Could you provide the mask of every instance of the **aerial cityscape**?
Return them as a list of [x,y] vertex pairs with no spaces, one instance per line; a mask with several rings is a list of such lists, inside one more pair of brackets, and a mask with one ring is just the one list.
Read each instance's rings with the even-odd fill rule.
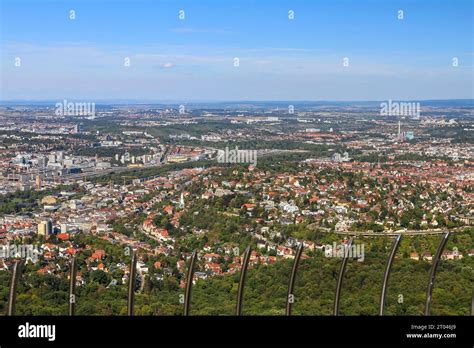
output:
[[0,120],[0,314],[27,316],[284,316],[470,316],[474,312],[474,111],[472,1],[459,1],[454,7],[446,1],[388,1],[381,4],[374,1],[276,1],[272,4],[250,1],[137,1],[137,7],[130,1],[1,1],[2,37]]
[[[405,284],[392,284],[389,299],[404,293],[405,301],[400,305],[395,299],[388,308],[395,314],[422,314],[424,303],[416,298],[425,289],[425,270],[433,258],[439,238],[448,230],[453,236],[441,256],[439,291],[454,292],[454,297],[437,296],[434,308],[441,314],[468,314],[471,293],[473,245],[473,149],[471,133],[474,129],[472,100],[447,103],[427,102],[420,116],[380,116],[381,107],[375,103],[291,105],[289,109],[278,103],[191,105],[184,109],[177,105],[95,106],[95,115],[57,116],[53,106],[6,106],[1,113],[2,150],[1,235],[5,255],[14,244],[28,259],[26,271],[39,286],[26,287],[24,296],[34,296],[37,300],[17,303],[17,310],[29,314],[67,314],[67,301],[52,303],[38,295],[50,287],[66,296],[70,259],[75,256],[80,260],[77,277],[77,311],[82,314],[124,314],[131,255],[138,253],[137,303],[136,313],[145,315],[180,314],[183,308],[179,300],[185,286],[186,263],[194,249],[200,251],[193,279],[197,314],[232,314],[237,289],[233,284],[242,267],[244,248],[251,246],[249,282],[271,272],[279,276],[262,283],[270,294],[284,291],[271,301],[260,291],[248,298],[248,314],[284,314],[285,269],[294,259],[298,244],[303,243],[302,263],[308,267],[324,264],[336,271],[339,262],[327,245],[347,243],[351,236],[365,248],[352,274],[347,273],[346,286],[354,289],[346,295],[347,314],[375,314],[378,302],[358,303],[357,298],[364,292],[378,293],[377,272],[382,273],[388,248],[394,235],[405,236],[394,266],[414,268],[407,282],[419,282],[419,288],[408,291]],[[331,314],[331,307],[302,289],[294,308],[304,314]],[[3,293],[7,296],[9,273],[15,258],[1,259]],[[309,277],[325,275],[301,270],[301,288],[310,287]],[[198,300],[209,288],[215,297]]]

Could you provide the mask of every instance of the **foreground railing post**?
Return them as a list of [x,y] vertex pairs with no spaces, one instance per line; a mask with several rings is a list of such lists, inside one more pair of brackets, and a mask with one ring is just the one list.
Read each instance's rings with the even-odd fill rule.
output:
[[76,299],[75,295],[76,283],[76,275],[77,269],[76,258],[77,257],[73,256],[71,261],[70,272],[70,277],[69,298],[69,315],[74,317],[75,313],[75,307]]
[[432,261],[433,262],[430,273],[428,284],[426,297],[425,312],[425,316],[429,316],[431,314],[432,292],[434,285],[435,278],[440,258],[449,237],[450,233],[451,232],[447,232],[442,239],[439,245],[435,256]]
[[134,313],[134,299],[135,295],[136,277],[136,270],[137,256],[136,252],[133,252],[131,264],[130,269],[129,277],[128,298],[128,315],[133,317]]
[[382,287],[381,297],[380,304],[379,315],[382,316],[384,315],[384,311],[386,299],[387,286],[391,269],[392,264],[399,245],[401,240],[401,234],[399,234],[396,238],[392,244],[392,246],[391,251],[387,260],[384,276]]
[[185,294],[184,305],[184,315],[187,316],[189,315],[191,296],[191,292],[192,288],[194,271],[194,267],[197,256],[197,250],[194,250],[192,254],[188,270],[187,270]]
[[23,261],[19,260],[14,263],[13,267],[13,271],[11,281],[9,294],[9,298],[7,310],[7,316],[11,316],[15,315],[16,301],[16,293],[18,282],[22,269],[23,265]]
[[474,289],[472,293],[471,306],[471,316],[474,316]]
[[288,288],[286,308],[286,315],[289,316],[291,315],[292,305],[294,302],[294,296],[293,292],[296,279],[296,275],[299,263],[300,258],[303,250],[303,242],[301,242],[297,249],[296,255],[294,261],[292,270],[289,282]]
[[250,257],[251,249],[249,245],[245,250],[244,255],[243,262],[241,268],[240,278],[239,282],[237,298],[236,310],[236,314],[237,316],[241,316],[242,315],[242,311],[243,297],[246,274]]
[[337,316],[339,315],[340,297],[340,296],[344,274],[347,263],[349,257],[348,256],[349,251],[352,246],[352,238],[348,243],[344,250],[343,260],[342,261],[341,266],[338,277],[337,285],[335,293],[334,310],[334,315]]

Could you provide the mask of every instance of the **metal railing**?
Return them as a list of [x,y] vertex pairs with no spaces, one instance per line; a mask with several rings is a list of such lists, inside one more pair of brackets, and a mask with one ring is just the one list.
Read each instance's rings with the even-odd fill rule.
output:
[[434,285],[435,278],[441,256],[450,234],[448,231],[441,240],[434,258],[433,257],[432,263],[427,290],[425,308],[425,316],[429,316],[431,313],[432,293]]
[[197,257],[197,250],[194,250],[191,256],[190,263],[187,271],[186,282],[185,294],[184,303],[184,315],[187,316],[189,315],[192,289],[194,272],[194,268]]
[[137,256],[136,252],[133,252],[132,258],[129,275],[128,291],[127,312],[129,316],[133,316],[134,314],[134,299],[135,295],[136,277],[136,272]]
[[77,269],[76,258],[77,257],[73,256],[71,261],[70,272],[70,277],[69,298],[69,315],[74,317],[75,313],[75,309],[76,297],[75,293],[76,283],[76,277]]
[[245,249],[243,261],[241,268],[240,278],[239,282],[237,299],[236,310],[236,315],[238,316],[242,315],[243,296],[246,274],[250,257],[251,251],[250,245]]
[[389,277],[391,271],[391,267],[396,253],[401,240],[401,235],[398,235],[395,239],[392,245],[391,251],[387,260],[386,267],[384,274],[383,282],[382,287],[380,304],[379,313],[380,316],[383,316],[384,314],[385,305],[387,289]]
[[471,316],[474,316],[474,288],[473,291],[471,299]]
[[9,300],[7,310],[7,315],[11,316],[15,315],[16,296],[16,292],[19,279],[23,266],[23,260],[20,260],[15,262],[13,268],[12,277],[9,294]]
[[297,250],[292,270],[290,277],[288,288],[287,298],[286,305],[286,315],[289,316],[291,315],[292,305],[294,302],[294,295],[293,293],[296,279],[296,275],[299,263],[303,249],[303,243],[300,243]]
[[[431,314],[432,293],[436,274],[441,256],[450,234],[447,232],[441,240],[434,258],[430,272],[426,296],[425,311],[426,316]],[[384,315],[384,310],[388,285],[389,276],[391,272],[393,262],[401,240],[401,235],[397,235],[392,244],[391,250],[387,260],[382,285],[379,313],[379,315]],[[286,315],[290,317],[292,310],[292,306],[294,302],[294,290],[299,262],[304,249],[303,242],[298,245],[289,280],[286,302]],[[23,270],[24,260],[18,260],[13,265],[13,270],[10,285],[7,310],[7,315],[11,316],[15,315],[16,296],[19,279]],[[190,315],[191,299],[194,271],[195,266],[198,255],[198,251],[194,250],[190,258],[186,276],[185,292],[184,297],[184,316]],[[250,246],[245,249],[242,262],[236,302],[236,310],[235,314],[238,316],[242,315],[243,298],[246,276],[251,253]],[[128,287],[127,306],[127,312],[129,316],[134,316],[134,307],[136,280],[137,262],[138,255],[134,252],[131,259]],[[70,269],[69,302],[69,316],[75,316],[77,260],[74,255],[71,260]],[[335,291],[333,315],[338,316],[340,308],[340,299],[344,275],[349,257],[345,252],[342,260]],[[474,315],[474,292],[473,290],[471,304],[471,315]],[[353,240],[351,238],[345,248],[351,248]]]
[[[346,251],[344,251],[343,259],[342,260],[341,267],[339,272],[337,284],[335,293],[334,308],[334,316],[338,316],[339,314],[340,302],[340,296],[342,288],[343,279],[348,259],[348,255],[346,255]],[[352,245],[352,238],[348,243],[347,245],[347,249],[350,249]]]

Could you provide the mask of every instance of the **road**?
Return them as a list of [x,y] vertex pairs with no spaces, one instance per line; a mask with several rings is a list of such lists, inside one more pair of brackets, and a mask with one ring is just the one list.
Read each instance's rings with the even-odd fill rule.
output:
[[333,232],[337,234],[368,236],[386,236],[409,235],[429,235],[444,234],[447,232],[453,233],[457,233],[462,232],[471,226],[464,226],[451,229],[442,229],[420,230],[408,230],[404,231],[404,230],[385,232],[355,231],[339,231]]

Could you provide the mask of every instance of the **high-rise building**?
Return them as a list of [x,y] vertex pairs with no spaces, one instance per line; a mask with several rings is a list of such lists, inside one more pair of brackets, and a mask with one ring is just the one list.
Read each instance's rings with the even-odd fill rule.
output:
[[38,224],[37,231],[38,235],[42,235],[47,236],[51,235],[53,232],[53,226],[51,220],[45,220],[47,221],[42,221],[42,222]]
[[42,176],[38,175],[36,177],[36,187],[38,190],[41,189],[42,183],[41,177]]
[[46,235],[46,224],[42,222],[38,224],[37,229],[37,234],[40,235]]

